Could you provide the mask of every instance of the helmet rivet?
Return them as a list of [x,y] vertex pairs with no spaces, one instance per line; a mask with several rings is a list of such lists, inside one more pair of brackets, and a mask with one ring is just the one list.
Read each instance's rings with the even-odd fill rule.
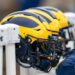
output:
[[39,48],[37,46],[37,51],[39,51]]
[[59,55],[58,58],[60,57]]
[[29,61],[30,59],[28,56],[27,60]]
[[20,48],[21,48],[20,44],[19,47]]
[[28,42],[32,41],[30,40],[32,39],[28,39]]
[[50,56],[52,56],[52,53],[50,53]]

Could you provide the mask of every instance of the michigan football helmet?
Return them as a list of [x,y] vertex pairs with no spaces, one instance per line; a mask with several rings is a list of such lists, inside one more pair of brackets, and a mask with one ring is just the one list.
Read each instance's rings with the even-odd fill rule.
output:
[[[32,12],[38,14],[47,22],[49,26],[48,30],[52,32],[52,35],[55,35],[60,36],[64,38],[66,38],[66,35],[64,31],[63,32],[63,27],[59,22],[57,19],[56,15],[50,12],[43,7],[38,7],[34,8],[31,8],[24,11]],[[49,30],[49,28],[50,28],[50,29]]]
[[[28,12],[33,12],[33,13],[36,13],[39,14],[41,17],[44,18],[48,23],[51,29],[51,26],[52,26],[52,30],[55,30],[55,29],[53,29],[54,27],[57,28],[56,26],[58,25],[55,22],[54,25],[51,24],[49,24],[48,19],[51,20],[50,18],[53,18],[55,20],[57,19],[59,21],[60,24],[59,24],[58,29],[59,29],[59,33],[58,36],[61,36],[64,39],[65,45],[68,43],[68,42],[73,39],[73,36],[72,36],[73,34],[71,32],[72,31],[73,25],[72,25],[68,22],[68,19],[65,17],[64,13],[61,11],[55,8],[51,8],[51,7],[49,8],[49,7],[36,7],[36,8],[31,8],[26,10],[26,11],[28,11]],[[63,53],[62,53],[64,55],[66,52],[68,52],[68,50],[69,48],[66,47],[66,45]],[[56,35],[56,33],[52,33],[53,34]],[[46,16],[45,14],[47,14]],[[49,17],[51,17],[49,18]],[[53,22],[53,21],[52,22]],[[62,52],[62,51],[61,51]],[[60,54],[61,54],[61,53]]]
[[56,8],[50,7],[41,7],[43,8],[54,14],[61,25],[61,28],[67,27],[69,25],[68,21],[63,12]]
[[58,9],[51,7],[37,7],[40,8],[45,9],[49,11],[50,12],[55,15],[60,24],[60,28],[62,29],[60,29],[64,36],[63,37],[68,41],[73,40],[73,34],[71,33],[72,31],[73,26],[68,20],[65,16],[63,12]]
[[52,32],[52,34],[59,34],[60,26],[60,25],[57,19],[56,20],[56,16],[55,16],[51,13],[48,11],[44,9],[38,8],[31,8],[29,9],[23,11],[25,11],[32,12],[38,14],[47,22],[49,26],[48,30]]
[[[57,51],[59,51],[63,49],[62,46],[61,42],[57,39],[59,38],[55,36],[52,36],[52,32],[47,29],[47,25],[43,18],[40,16],[36,14],[30,12],[24,11],[17,11],[19,12],[15,12],[8,15],[0,22],[0,24],[5,25],[3,24],[11,23],[19,25],[20,29],[20,34],[19,36],[21,40],[20,39],[20,43],[17,43],[16,46],[16,54],[17,58],[16,58],[19,65],[23,66],[23,67],[27,68],[31,67],[36,68],[42,71],[49,72],[52,67],[56,66],[56,65],[58,62],[60,57],[58,56]],[[29,66],[23,65],[25,63],[29,64]],[[61,54],[60,55],[61,57]]]

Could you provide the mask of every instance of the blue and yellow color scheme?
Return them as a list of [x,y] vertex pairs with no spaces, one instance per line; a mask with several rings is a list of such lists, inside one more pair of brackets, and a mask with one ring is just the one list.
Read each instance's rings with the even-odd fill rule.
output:
[[[10,14],[3,19],[0,23],[1,24],[9,23],[13,23],[19,25],[20,27],[20,36],[21,34],[22,38],[25,38],[25,36],[30,35],[36,37],[40,39],[40,38],[43,39],[48,39],[48,36],[53,34],[51,32],[47,30],[47,26],[49,28],[47,24],[43,19],[41,19],[43,18],[38,15],[33,13],[22,11],[18,11],[20,12],[17,12]],[[33,38],[32,37],[32,42],[34,42],[34,40],[37,40]]]
[[33,8],[25,10],[26,11],[35,13],[40,15],[45,21],[46,23],[47,21],[48,26],[49,24],[48,30],[52,32],[52,34],[58,34],[59,30],[60,30],[60,26],[59,22],[56,18],[56,16],[55,16],[51,13],[48,11],[44,9],[36,8]]
[[71,50],[69,53],[62,62],[59,63],[56,70],[56,75],[75,75],[75,50]]
[[[5,25],[3,24],[11,23],[19,25],[20,29],[20,39],[21,39],[19,44],[16,44],[16,55],[17,59],[16,57],[18,64],[19,64],[24,67],[26,68],[29,67],[37,68],[38,69],[45,72],[49,72],[52,67],[56,66],[56,65],[58,62],[60,57],[58,57],[56,56],[57,52],[56,54],[57,51],[55,50],[59,50],[59,49],[62,45],[60,41],[59,41],[57,36],[55,36],[51,35],[55,32],[56,33],[54,34],[59,33],[60,26],[58,20],[57,22],[56,17],[51,15],[51,16],[47,13],[46,13],[42,10],[39,10],[35,11],[39,13],[38,14],[34,13],[30,12],[32,11],[27,10],[25,11],[20,11],[12,13],[6,16],[0,23],[0,24]],[[31,66],[26,66],[22,64],[23,63],[26,63],[30,65]],[[50,23],[47,23],[46,19],[43,17],[46,17]],[[59,43],[59,45],[56,44]],[[39,16],[42,15],[44,16]],[[38,12],[40,11],[40,13]],[[21,63],[19,62],[23,62]],[[50,25],[52,26],[49,26]]]
[[61,25],[61,28],[64,28],[68,26],[69,25],[68,21],[63,12],[56,8],[50,7],[41,7],[39,8],[43,8],[47,10],[56,16],[57,19]]

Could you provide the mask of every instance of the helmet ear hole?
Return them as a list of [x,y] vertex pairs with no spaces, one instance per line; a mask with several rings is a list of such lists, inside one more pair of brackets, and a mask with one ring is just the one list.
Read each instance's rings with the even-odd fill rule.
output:
[[24,32],[23,34],[25,34]]
[[59,22],[61,19],[58,18]]
[[42,29],[37,29],[37,31],[40,31]]

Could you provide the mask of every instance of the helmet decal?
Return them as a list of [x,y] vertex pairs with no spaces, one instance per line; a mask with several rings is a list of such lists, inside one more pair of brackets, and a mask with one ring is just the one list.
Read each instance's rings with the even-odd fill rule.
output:
[[[43,18],[42,20],[41,17],[40,18],[37,14],[24,11],[18,11],[13,13],[12,13],[8,15],[8,16],[20,14],[31,16],[32,16],[38,19],[42,22],[44,22]],[[7,17],[7,16],[6,15],[6,17]]]
[[54,15],[50,12],[42,8],[35,8],[37,9],[45,12],[49,15],[54,19],[56,19],[56,16]]
[[8,21],[3,24],[8,23],[12,23],[16,24],[20,26],[31,28],[37,27],[39,25],[37,23],[30,19],[22,17],[14,17],[16,18],[12,18]]

